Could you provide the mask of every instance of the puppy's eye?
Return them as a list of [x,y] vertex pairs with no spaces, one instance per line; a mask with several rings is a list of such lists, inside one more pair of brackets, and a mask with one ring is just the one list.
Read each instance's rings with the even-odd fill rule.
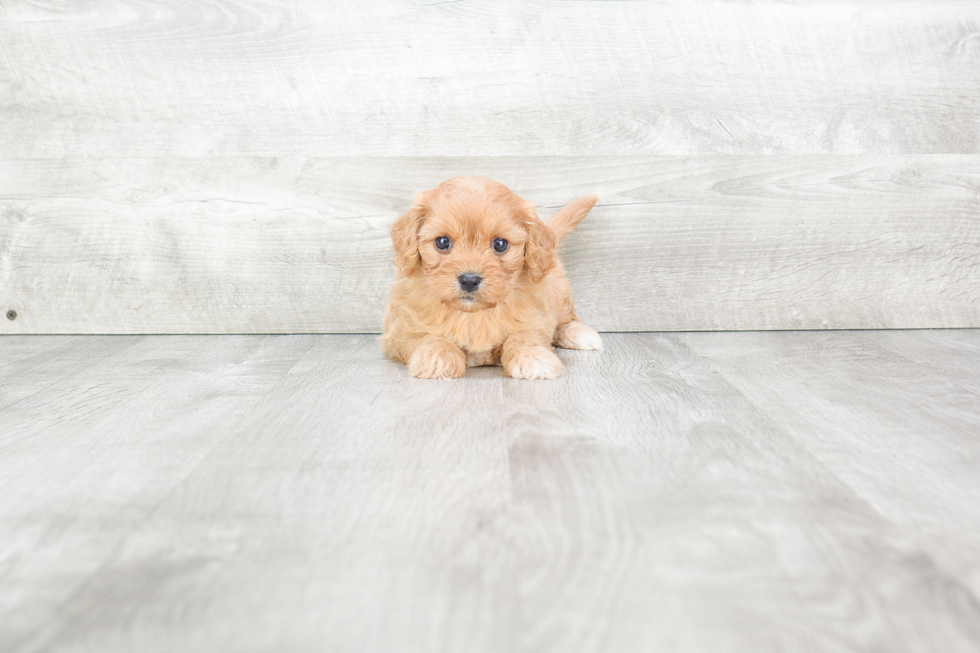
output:
[[444,251],[449,250],[452,246],[451,240],[445,236],[440,236],[435,239],[434,243],[437,249]]
[[504,253],[509,248],[509,244],[507,240],[500,238],[494,238],[492,245],[493,250],[498,253]]

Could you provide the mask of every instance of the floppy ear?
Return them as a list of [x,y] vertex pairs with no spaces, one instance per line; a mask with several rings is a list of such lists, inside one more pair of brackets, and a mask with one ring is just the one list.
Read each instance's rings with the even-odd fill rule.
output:
[[527,204],[525,208],[524,224],[528,232],[528,239],[525,245],[525,265],[533,282],[538,283],[556,265],[556,254],[557,238],[551,228],[538,217],[533,205]]
[[394,265],[404,276],[411,276],[419,262],[418,235],[428,208],[428,196],[421,194],[415,198],[412,208],[396,219],[391,228],[390,235],[395,250]]

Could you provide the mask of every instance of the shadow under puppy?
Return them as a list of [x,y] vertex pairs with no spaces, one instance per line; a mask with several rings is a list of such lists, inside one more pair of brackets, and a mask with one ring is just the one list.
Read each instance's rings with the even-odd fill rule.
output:
[[598,351],[603,345],[598,333],[575,318],[571,287],[556,253],[557,244],[579,223],[599,199],[593,195],[574,200],[545,223],[538,218],[534,206],[490,178],[466,176],[454,178],[416,196],[413,206],[393,223],[391,236],[395,251],[396,279],[391,289],[383,324],[382,347],[387,355],[406,364],[411,375],[422,378],[454,378],[463,376],[467,367],[501,364],[504,374],[519,379],[554,379],[562,373],[562,365],[550,346]]

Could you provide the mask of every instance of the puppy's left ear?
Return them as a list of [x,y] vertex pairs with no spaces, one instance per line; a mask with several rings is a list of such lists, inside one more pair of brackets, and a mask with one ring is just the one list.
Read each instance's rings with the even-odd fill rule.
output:
[[533,205],[526,203],[524,213],[524,225],[528,233],[528,239],[525,245],[525,266],[532,280],[537,283],[556,266],[556,256],[557,238],[552,229],[539,218]]
[[395,251],[394,262],[396,268],[405,276],[411,276],[419,262],[418,236],[423,220],[429,209],[429,195],[424,193],[416,197],[411,208],[394,221],[390,231],[391,240]]

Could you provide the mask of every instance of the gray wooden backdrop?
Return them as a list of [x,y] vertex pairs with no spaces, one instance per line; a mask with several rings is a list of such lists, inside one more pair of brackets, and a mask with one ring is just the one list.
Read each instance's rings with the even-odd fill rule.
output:
[[596,192],[603,199],[563,251],[583,318],[601,330],[980,327],[980,3],[929,1],[543,1],[339,2],[248,0],[4,0],[0,5],[0,333],[377,332],[391,274],[387,228],[416,192],[461,172],[492,175],[550,212],[577,195]]

